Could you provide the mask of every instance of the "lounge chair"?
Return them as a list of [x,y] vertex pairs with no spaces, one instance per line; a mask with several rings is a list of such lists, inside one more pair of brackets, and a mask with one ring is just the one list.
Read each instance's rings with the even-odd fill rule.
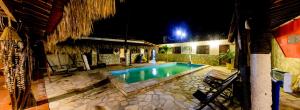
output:
[[68,66],[66,65],[57,65],[53,63],[53,62],[48,59],[48,64],[52,71],[52,73],[64,72],[68,72]]
[[77,67],[75,63],[69,54],[59,54],[57,55],[58,61],[59,61],[61,65],[63,65],[67,67],[67,73],[69,73],[77,70]]
[[69,55],[63,57],[66,58],[71,59],[67,62],[61,62],[60,56],[58,54],[57,57],[54,57],[56,58],[51,60],[57,60],[58,62],[58,64],[55,64],[50,60],[51,59],[47,57],[48,63],[53,73],[65,72],[66,73],[72,72],[77,70],[77,66]]
[[[226,109],[226,107],[222,104],[231,98],[230,97],[230,96],[223,93],[226,91],[231,90],[232,93],[232,83],[236,80],[238,76],[238,72],[235,72],[235,73],[222,82],[218,87],[216,86],[210,87],[212,88],[208,90],[210,91],[204,92],[203,91],[198,89],[198,90],[192,95],[200,101],[199,110],[205,107],[205,106],[209,106],[210,108],[214,109],[213,105],[220,107],[222,109]],[[220,96],[225,99],[223,102],[216,100],[218,96]]]
[[[206,75],[203,81],[205,83],[212,89],[215,89],[219,87],[224,83],[229,80],[236,74],[237,74],[238,71],[235,71],[230,75],[227,74],[227,75],[221,73],[220,75],[223,75],[223,78],[213,76],[209,75]],[[229,89],[228,89],[231,93],[233,91]],[[215,72],[213,71],[212,71],[210,72]],[[218,73],[217,75],[219,75]]]

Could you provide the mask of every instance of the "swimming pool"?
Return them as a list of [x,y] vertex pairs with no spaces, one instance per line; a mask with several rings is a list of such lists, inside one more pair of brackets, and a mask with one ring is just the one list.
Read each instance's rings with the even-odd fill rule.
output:
[[112,75],[115,76],[116,76],[121,80],[125,81],[127,83],[133,83],[147,80],[157,78],[163,78],[171,76],[190,70],[203,66],[203,65],[192,64],[178,63],[168,63],[166,64],[154,65],[142,67],[137,68],[133,68],[124,70],[112,71]]

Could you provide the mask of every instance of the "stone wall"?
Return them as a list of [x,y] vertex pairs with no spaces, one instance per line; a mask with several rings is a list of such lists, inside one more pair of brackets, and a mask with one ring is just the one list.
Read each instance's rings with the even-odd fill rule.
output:
[[99,59],[98,63],[106,63],[106,65],[109,65],[120,64],[120,56],[119,55],[111,54],[99,54]]
[[272,39],[272,66],[273,68],[277,68],[282,71],[290,72],[294,77],[298,75],[300,75],[300,58],[286,58],[284,55],[284,54],[278,44],[276,40],[274,39]]
[[62,65],[68,65],[73,63],[73,62],[69,56],[67,55],[69,54],[47,54],[47,59],[52,66],[57,65],[57,66]]
[[[191,54],[192,61],[192,63],[197,64],[202,64],[213,65],[217,65],[219,64],[218,55],[214,55],[200,54]],[[189,62],[190,60],[189,56],[190,54],[157,54],[157,58],[156,56],[157,61],[161,61],[176,62]]]

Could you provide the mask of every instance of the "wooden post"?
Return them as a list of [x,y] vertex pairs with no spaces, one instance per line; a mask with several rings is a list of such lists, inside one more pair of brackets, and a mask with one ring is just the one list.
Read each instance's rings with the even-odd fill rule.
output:
[[240,98],[241,104],[241,108],[244,110],[250,110],[251,108],[250,83],[250,72],[249,57],[248,59],[249,53],[249,34],[245,28],[244,25],[246,18],[247,17],[244,9],[241,8],[248,3],[244,3],[247,1],[241,0],[236,0],[235,5],[235,11],[232,20],[232,24],[230,24],[235,26],[231,27],[232,30],[229,31],[233,31],[231,32],[236,33],[231,36],[236,36],[234,38],[236,46],[236,50],[235,52],[237,61],[235,61],[235,67],[237,67],[240,72],[241,76],[241,83],[240,85],[241,89]]

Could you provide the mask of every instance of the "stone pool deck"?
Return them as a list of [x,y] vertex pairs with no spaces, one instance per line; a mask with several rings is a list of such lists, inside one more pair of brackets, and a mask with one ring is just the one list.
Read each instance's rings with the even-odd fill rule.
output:
[[[56,76],[51,77],[52,82],[47,81],[46,76],[45,78],[47,94],[50,96],[57,97],[49,101],[49,108],[52,110],[193,110],[197,105],[200,102],[191,95],[199,88],[204,88],[202,81],[205,73],[213,69],[221,70],[227,73],[232,72],[224,67],[208,67],[193,73],[184,76],[168,83],[156,87],[151,90],[138,94],[130,96],[125,96],[117,89],[111,84],[107,84],[103,86],[97,86],[93,87],[81,92],[72,92],[75,88],[83,88],[94,84],[98,82],[102,79],[97,76],[98,72],[87,72],[77,73],[71,76],[66,77]],[[118,67],[114,66],[116,67],[111,67],[94,70],[96,71],[107,71],[119,69],[124,69],[124,67]],[[234,109],[239,109],[239,107],[234,107],[230,107]],[[133,65],[137,67],[142,65]],[[72,93],[67,93],[71,91]]]

